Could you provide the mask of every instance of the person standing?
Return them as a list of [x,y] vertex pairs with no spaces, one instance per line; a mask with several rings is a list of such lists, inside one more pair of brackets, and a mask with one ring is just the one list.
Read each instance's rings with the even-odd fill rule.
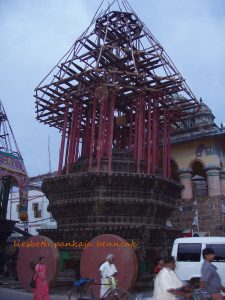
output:
[[109,280],[110,280],[112,285],[114,285],[116,284],[115,277],[117,273],[117,270],[114,263],[115,259],[115,257],[113,254],[110,254],[106,256],[106,261],[100,265],[99,270],[100,275],[101,279],[100,294],[100,298],[104,299],[105,298],[107,297],[107,291],[109,290],[110,286]]
[[47,281],[46,268],[44,257],[39,257],[39,262],[35,267],[35,274],[34,276],[35,286],[33,294],[33,300],[50,300],[49,293],[49,289]]
[[212,299],[219,300],[225,299],[220,293],[221,291],[225,292],[225,288],[221,283],[221,279],[218,273],[217,272],[217,268],[212,263],[215,257],[215,254],[213,249],[209,248],[205,248],[202,253],[203,255],[204,261],[201,270],[200,288],[204,289],[210,294]]
[[173,300],[177,299],[177,297],[181,296],[187,299],[191,298],[192,294],[191,293],[187,293],[181,290],[180,290],[183,286],[183,284],[174,271],[174,270],[176,266],[174,257],[170,256],[166,256],[163,260],[164,262],[164,266],[157,275],[155,279],[154,285],[153,298],[155,300]]

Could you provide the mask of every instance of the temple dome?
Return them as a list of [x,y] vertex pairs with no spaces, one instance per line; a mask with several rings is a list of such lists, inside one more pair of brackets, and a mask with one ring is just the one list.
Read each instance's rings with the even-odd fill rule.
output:
[[203,102],[201,97],[200,100],[200,108],[198,112],[199,113],[205,113],[212,114],[213,116],[212,110],[204,103]]

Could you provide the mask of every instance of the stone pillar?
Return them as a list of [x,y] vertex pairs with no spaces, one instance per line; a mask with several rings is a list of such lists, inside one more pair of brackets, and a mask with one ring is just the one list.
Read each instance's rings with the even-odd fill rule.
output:
[[220,185],[221,195],[224,195],[225,197],[225,170],[221,171],[220,172]]
[[220,184],[220,167],[212,166],[208,167],[206,167],[205,170],[207,175],[208,191],[208,196],[217,196],[221,195]]
[[192,186],[192,171],[190,169],[182,170],[184,169],[180,170],[179,169],[178,173],[180,181],[180,182],[184,187],[181,192],[181,198],[184,199],[191,199],[193,197]]

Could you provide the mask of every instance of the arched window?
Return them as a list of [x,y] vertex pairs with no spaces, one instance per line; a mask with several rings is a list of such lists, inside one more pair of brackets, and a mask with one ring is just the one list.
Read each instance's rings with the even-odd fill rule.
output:
[[171,169],[170,178],[178,182],[179,182],[178,169],[178,167],[175,161],[173,160],[172,159],[170,163]]
[[193,191],[193,195],[198,196],[207,196],[208,192],[207,191],[207,182],[206,173],[205,173],[203,164],[199,161],[194,161],[191,166],[193,173],[192,173]]

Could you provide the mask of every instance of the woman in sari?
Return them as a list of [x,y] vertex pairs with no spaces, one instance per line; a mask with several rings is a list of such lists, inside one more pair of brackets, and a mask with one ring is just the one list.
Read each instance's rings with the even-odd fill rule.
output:
[[49,293],[49,289],[46,276],[46,266],[44,263],[44,257],[40,257],[39,259],[39,263],[35,266],[35,276],[34,274],[35,286],[33,296],[33,300],[50,300]]

